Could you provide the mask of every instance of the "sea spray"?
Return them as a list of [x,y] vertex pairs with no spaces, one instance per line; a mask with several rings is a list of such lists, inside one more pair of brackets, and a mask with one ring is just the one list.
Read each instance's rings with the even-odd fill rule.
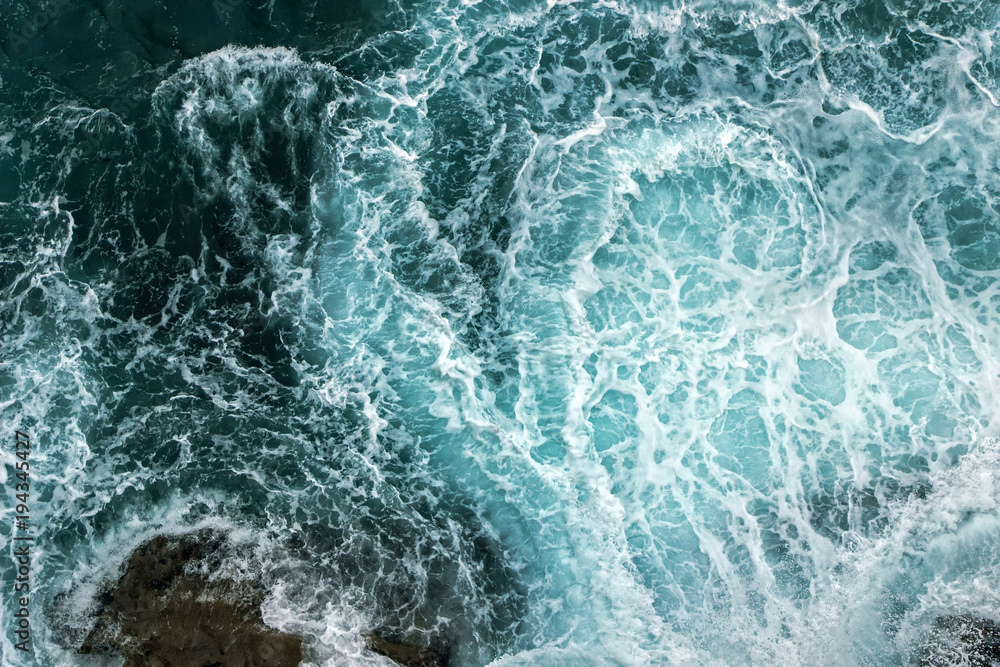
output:
[[[142,540],[212,526],[246,547],[244,563],[271,591],[261,611],[267,624],[303,637],[306,658],[317,664],[384,664],[363,639],[375,629],[421,645],[448,646],[455,665],[679,664],[904,665],[917,656],[939,617],[996,617],[996,396],[1000,388],[1000,227],[997,223],[997,7],[977,2],[512,3],[500,2],[333,6],[248,0],[242,3],[49,8],[43,28],[0,57],[1,410],[7,427],[33,433],[38,546],[33,567],[35,665],[75,664],[96,594]],[[19,664],[10,640],[15,608],[3,606],[4,664]],[[4,19],[15,33],[41,9],[22,1]]]

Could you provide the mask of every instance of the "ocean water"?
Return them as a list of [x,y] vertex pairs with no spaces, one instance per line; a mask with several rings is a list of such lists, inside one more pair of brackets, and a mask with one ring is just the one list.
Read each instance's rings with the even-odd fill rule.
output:
[[[155,534],[211,526],[227,531],[241,556],[229,566],[267,583],[266,621],[303,637],[310,665],[389,665],[364,647],[363,633],[378,628],[414,643],[449,647],[453,667],[617,665],[908,665],[939,615],[961,613],[1000,619],[1000,21],[1000,4],[984,0],[668,0],[662,2],[493,0],[215,0],[0,0],[0,413],[4,491],[13,499],[15,429],[32,434],[32,652],[14,650],[13,569],[2,566],[2,665],[115,665],[115,660],[76,655],[96,593],[134,546]],[[14,502],[5,503],[0,538],[5,560],[14,547]]]

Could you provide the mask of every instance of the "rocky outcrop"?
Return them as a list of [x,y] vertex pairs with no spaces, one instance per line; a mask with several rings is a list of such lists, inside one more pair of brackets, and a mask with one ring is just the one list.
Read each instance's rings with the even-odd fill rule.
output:
[[99,596],[96,624],[79,649],[80,653],[118,653],[124,656],[126,667],[152,666],[179,667],[294,667],[302,661],[301,638],[272,629],[264,624],[260,607],[266,593],[261,586],[250,582],[210,576],[222,541],[217,534],[208,530],[181,536],[158,536],[137,548],[130,557],[120,578]]
[[972,667],[990,667],[1000,664],[1000,624],[985,618],[961,615],[939,617],[935,619],[931,633],[918,655],[918,664],[922,667],[949,667],[955,665],[966,665]]
[[[121,654],[127,667],[295,667],[303,660],[301,638],[265,626],[260,608],[266,593],[259,583],[242,579],[238,580],[222,576],[224,538],[213,530],[202,531],[178,536],[157,536],[135,549],[125,564],[123,573],[115,583],[105,588],[98,597],[95,624],[80,646],[78,652],[86,654]],[[447,651],[431,647],[416,646],[389,640],[390,633],[371,632],[363,637],[368,648],[404,667],[447,667]]]
[[447,652],[430,647],[421,647],[390,641],[375,633],[370,633],[363,636],[369,649],[390,659],[394,662],[405,667],[446,667],[448,657]]

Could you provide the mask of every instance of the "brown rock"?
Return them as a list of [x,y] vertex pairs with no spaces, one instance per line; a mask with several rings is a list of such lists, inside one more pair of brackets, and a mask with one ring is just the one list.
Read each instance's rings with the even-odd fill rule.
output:
[[390,659],[404,667],[447,667],[447,654],[430,647],[420,647],[389,641],[375,633],[368,633],[364,638],[367,646],[373,651]]
[[1000,664],[1000,625],[989,619],[964,615],[938,617],[934,622],[932,630],[918,657],[919,667],[944,667],[954,665],[967,665],[971,667],[989,667]]
[[122,653],[126,667],[293,667],[302,661],[301,638],[276,631],[264,624],[260,608],[265,592],[259,585],[222,578],[210,579],[210,560],[217,555],[222,540],[210,530],[195,534],[173,537],[158,536],[137,548],[132,554],[120,579],[100,596],[96,624],[79,649],[81,653]]

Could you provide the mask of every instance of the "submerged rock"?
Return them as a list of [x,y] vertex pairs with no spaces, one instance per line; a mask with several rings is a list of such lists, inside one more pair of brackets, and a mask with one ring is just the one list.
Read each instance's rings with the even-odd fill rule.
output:
[[943,667],[955,665],[967,665],[971,667],[983,667],[1000,666],[1000,624],[988,619],[964,615],[955,615],[936,618],[930,636],[921,649],[918,658],[919,667]]
[[145,665],[180,667],[293,667],[302,661],[301,638],[272,629],[264,624],[260,607],[266,593],[259,584],[210,576],[222,539],[212,531],[173,537],[158,536],[137,548],[126,563],[124,574],[98,597],[97,622],[78,650],[82,653],[119,653],[124,656],[126,667]]
[[375,633],[368,633],[364,638],[367,646],[373,651],[390,659],[403,667],[446,667],[448,657],[446,652],[430,647],[421,647],[390,641]]

